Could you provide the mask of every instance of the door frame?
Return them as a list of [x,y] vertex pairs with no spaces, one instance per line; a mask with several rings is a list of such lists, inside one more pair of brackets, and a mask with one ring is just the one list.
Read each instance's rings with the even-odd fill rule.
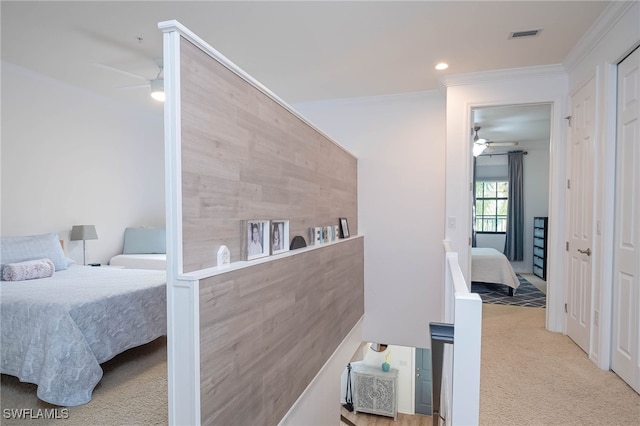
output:
[[[566,130],[567,126],[565,122],[568,101],[561,95],[554,97],[524,97],[509,99],[504,99],[498,102],[474,103],[467,103],[465,107],[467,119],[466,124],[471,123],[473,109],[509,105],[518,105],[542,103],[551,105],[551,129],[549,160],[549,213],[548,250],[552,253],[564,253],[565,217],[565,208],[564,191],[566,179]],[[551,331],[566,333],[566,323],[564,315],[565,287],[565,265],[564,256],[555,255],[549,257],[547,265],[547,281],[554,284],[547,286],[546,328]],[[468,168],[472,177],[473,160],[471,155],[472,136],[468,136],[467,141],[469,160]],[[469,196],[468,207],[468,218],[471,217],[471,201]],[[467,267],[470,272],[470,255]]]

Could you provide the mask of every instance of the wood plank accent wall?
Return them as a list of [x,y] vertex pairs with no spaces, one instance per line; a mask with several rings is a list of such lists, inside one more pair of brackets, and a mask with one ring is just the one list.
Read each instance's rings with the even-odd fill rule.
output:
[[347,217],[352,236],[357,234],[357,159],[273,99],[188,41],[181,39],[181,118],[182,122],[183,272],[189,272],[216,266],[216,253],[222,243],[230,249],[232,263],[241,259],[241,220],[278,219],[290,220],[290,239],[301,234],[307,241],[307,227],[338,224],[338,217]]
[[363,238],[354,238],[318,249],[200,281],[201,407],[202,425],[274,425],[279,422],[364,313],[364,281]]
[[[240,261],[243,233],[241,225],[244,220],[290,220],[290,240],[296,235],[307,237],[308,227],[338,224],[338,217],[347,217],[351,234],[357,235],[357,159],[293,112],[290,108],[261,88],[223,59],[198,47],[200,42],[180,38],[180,133],[182,220],[183,273],[200,272],[216,265],[216,253],[221,243],[230,248],[232,262]],[[198,292],[200,360],[200,420],[201,424],[244,425],[274,425],[281,420],[364,314],[364,238],[357,237],[248,264],[243,268],[221,271],[199,280]]]

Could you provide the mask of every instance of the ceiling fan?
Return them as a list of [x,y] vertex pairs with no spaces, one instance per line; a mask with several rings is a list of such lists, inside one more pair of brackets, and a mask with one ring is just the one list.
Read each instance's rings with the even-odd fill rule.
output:
[[164,93],[163,68],[163,63],[162,59],[158,59],[155,61],[158,68],[158,71],[155,77],[150,79],[145,76],[104,64],[97,63],[95,65],[103,69],[116,72],[136,78],[144,80],[147,83],[120,87],[118,89],[124,90],[140,88],[150,88],[152,97],[157,100],[162,102],[165,98]]
[[481,155],[486,150],[487,153],[493,152],[492,151],[491,147],[504,146],[517,146],[519,142],[492,142],[486,139],[478,137],[478,131],[482,128],[476,124],[473,129],[475,133],[474,138],[473,153],[474,157]]

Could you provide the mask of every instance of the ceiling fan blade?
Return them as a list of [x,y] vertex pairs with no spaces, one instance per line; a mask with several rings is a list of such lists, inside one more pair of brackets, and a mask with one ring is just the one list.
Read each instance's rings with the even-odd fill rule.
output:
[[115,72],[132,77],[145,80],[146,81],[150,81],[147,77],[134,73],[124,70],[107,65],[98,63],[93,64],[99,68]]
[[499,146],[517,146],[520,144],[517,142],[487,142],[487,145],[490,146],[498,147]]
[[148,83],[146,84],[135,85],[129,86],[125,86],[117,87],[118,90],[127,90],[145,88],[149,88],[150,86],[150,84]]

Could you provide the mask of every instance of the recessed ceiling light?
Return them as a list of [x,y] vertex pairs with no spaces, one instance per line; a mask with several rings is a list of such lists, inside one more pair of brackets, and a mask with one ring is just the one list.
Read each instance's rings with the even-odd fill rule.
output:
[[448,68],[448,64],[443,62],[442,63],[438,63],[435,67],[435,69],[440,70],[444,70]]

